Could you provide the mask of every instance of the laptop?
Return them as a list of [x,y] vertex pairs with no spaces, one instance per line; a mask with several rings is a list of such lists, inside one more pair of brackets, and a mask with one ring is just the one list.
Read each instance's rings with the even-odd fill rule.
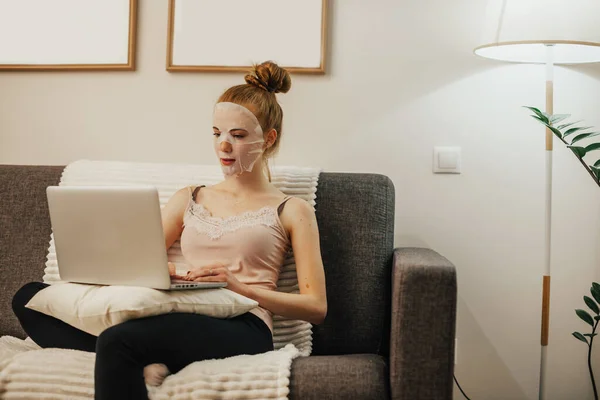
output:
[[138,286],[166,290],[176,290],[214,288],[227,286],[226,282],[204,282],[172,281],[168,269],[168,264],[158,191],[154,186],[48,186],[47,197],[56,253],[61,279],[68,282],[104,285]]

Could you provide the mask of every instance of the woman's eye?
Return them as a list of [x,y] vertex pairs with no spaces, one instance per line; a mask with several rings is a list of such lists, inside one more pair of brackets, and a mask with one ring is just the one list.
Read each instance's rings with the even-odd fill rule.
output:
[[[233,135],[231,136],[235,138],[236,139],[242,139],[246,136],[242,135]],[[219,137],[221,133],[219,132],[215,132],[214,131],[213,136],[218,137]]]

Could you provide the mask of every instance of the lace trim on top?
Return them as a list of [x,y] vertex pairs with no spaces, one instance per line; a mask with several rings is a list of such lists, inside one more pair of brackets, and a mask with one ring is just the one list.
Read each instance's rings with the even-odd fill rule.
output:
[[[213,240],[219,239],[223,234],[237,231],[242,228],[260,225],[269,226],[276,226],[278,222],[277,208],[266,206],[256,211],[247,211],[237,215],[226,217],[214,217],[202,204],[191,202],[186,214],[185,225],[192,225],[200,233],[206,234]],[[189,218],[193,218],[194,223],[190,224]]]

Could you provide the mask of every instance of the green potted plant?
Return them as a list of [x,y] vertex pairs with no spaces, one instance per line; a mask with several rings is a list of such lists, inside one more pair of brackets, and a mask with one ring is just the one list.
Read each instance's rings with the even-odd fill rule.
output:
[[[585,127],[577,126],[578,122],[563,123],[571,116],[567,114],[553,115],[547,114],[534,107],[525,107],[534,113],[532,117],[543,124],[552,131],[554,135],[569,148],[578,159],[594,180],[600,187],[600,158],[592,165],[587,164],[584,158],[588,153],[596,150],[600,150],[600,142],[593,142],[583,147],[580,142],[600,135],[600,133],[589,129],[593,127]],[[594,316],[585,310],[581,309],[575,309],[577,316],[592,327],[591,333],[587,333],[573,332],[572,335],[577,339],[585,343],[588,347],[588,351],[587,362],[595,400],[598,400],[598,395],[591,360],[594,337],[598,335],[596,332],[600,318],[600,284],[594,282],[590,290],[592,298],[583,295],[583,299],[589,309],[593,312]]]
[[558,114],[550,115],[545,113],[534,107],[525,107],[533,112],[532,117],[543,124],[552,131],[554,135],[572,151],[597,184],[600,186],[600,158],[592,165],[587,165],[583,158],[589,153],[596,150],[600,150],[600,142],[595,142],[582,147],[580,141],[585,139],[589,139],[600,135],[600,132],[590,131],[593,127],[586,126],[582,127],[576,125],[581,121],[566,123],[561,123],[571,116],[568,114]]
[[598,335],[596,332],[600,318],[600,309],[598,305],[600,302],[600,284],[594,282],[591,287],[590,291],[594,299],[587,296],[582,297],[589,309],[595,314],[593,318],[587,311],[580,309],[575,310],[577,315],[584,321],[592,327],[592,332],[583,334],[579,332],[573,332],[572,335],[579,340],[587,344],[588,348],[588,368],[594,393],[594,398],[598,400],[598,395],[591,362],[591,357],[594,337]]

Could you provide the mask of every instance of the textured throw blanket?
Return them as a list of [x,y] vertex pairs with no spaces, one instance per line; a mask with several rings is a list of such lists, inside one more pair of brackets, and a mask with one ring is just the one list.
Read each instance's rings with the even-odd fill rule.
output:
[[[294,358],[301,356],[296,348],[291,344],[281,349],[255,355],[243,355],[222,359],[209,360],[193,363],[177,373],[166,378],[160,387],[148,387],[150,400],[177,399],[288,399],[290,367]],[[54,399],[69,400],[94,399],[94,353],[73,350],[55,349],[41,349],[31,341],[5,336],[0,338],[0,399],[7,400],[26,399]]]
[[[309,356],[312,350],[312,325],[304,321],[288,319],[273,315],[274,351],[258,355],[244,355],[218,360],[207,360],[195,363],[174,375],[168,377],[159,388],[149,387],[150,399],[286,399],[289,392],[290,367],[294,357]],[[54,349],[40,349],[34,343],[4,336],[0,341],[0,399],[26,399],[43,398],[64,399],[93,398],[93,375],[94,353]],[[81,160],[66,166],[59,185],[66,186],[151,184],[158,188],[161,208],[176,191],[188,185],[215,184],[224,179],[219,166],[95,161]],[[314,208],[320,170],[311,168],[286,167],[275,167],[271,169],[273,182],[283,193],[307,200]],[[291,251],[285,259],[278,282],[278,292],[299,293],[294,257]],[[60,281],[53,239],[51,235],[44,277],[44,282],[52,284]],[[180,247],[177,241],[168,252],[169,262],[184,262]]]

